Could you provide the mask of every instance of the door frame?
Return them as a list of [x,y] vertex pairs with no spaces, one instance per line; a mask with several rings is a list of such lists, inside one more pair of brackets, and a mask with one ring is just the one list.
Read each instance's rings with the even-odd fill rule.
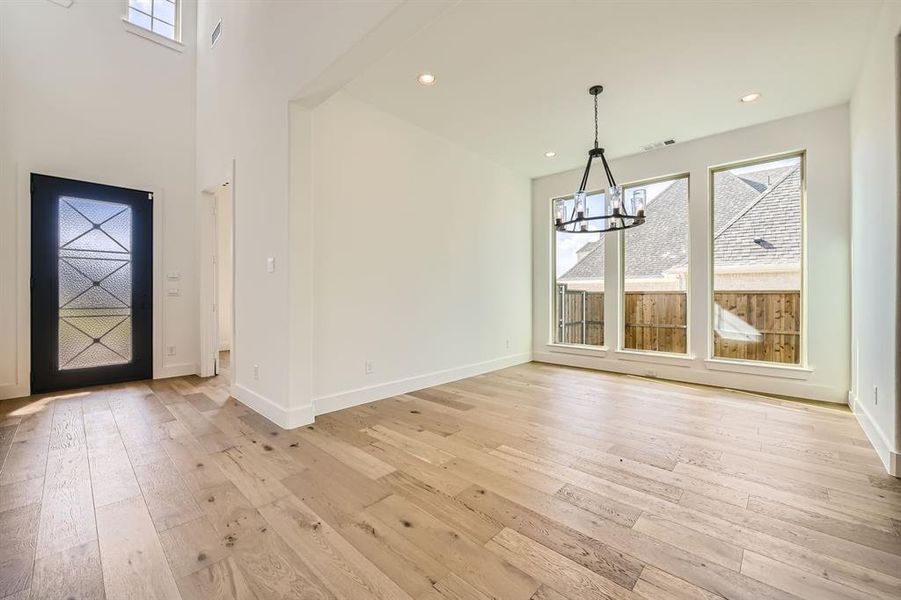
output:
[[169,373],[163,366],[163,325],[165,313],[163,271],[163,229],[166,195],[164,190],[156,184],[122,176],[119,171],[106,171],[89,168],[72,169],[70,165],[38,160],[31,162],[12,163],[6,173],[0,173],[0,183],[14,198],[15,240],[8,245],[0,243],[0,249],[14,247],[16,276],[14,329],[15,363],[11,381],[0,375],[0,399],[28,396],[31,392],[30,378],[31,368],[31,289],[30,285],[31,265],[31,173],[43,173],[62,178],[95,182],[101,184],[124,188],[145,190],[153,194],[153,322],[152,326],[153,346],[153,378],[158,378],[186,374],[181,372]]
[[[30,184],[32,202],[31,237],[32,243],[31,266],[32,290],[40,285],[44,293],[37,297],[32,293],[31,308],[32,324],[36,318],[49,321],[40,330],[31,327],[31,391],[47,392],[150,378],[153,372],[153,210],[153,192],[32,173]],[[58,225],[59,197],[70,195],[130,206],[133,229],[130,252],[132,297],[130,302],[131,336],[135,353],[130,361],[107,366],[102,374],[98,369],[83,369],[64,370],[57,364],[59,338],[49,332],[54,330],[53,324],[60,321],[58,314],[59,295],[56,291],[58,284]],[[34,365],[35,358],[50,360],[51,366],[48,372],[45,364]]]
[[227,381],[230,391],[234,384],[237,363],[236,296],[235,292],[236,284],[236,199],[237,195],[236,176],[236,165],[234,159],[224,180],[202,189],[198,205],[199,241],[199,320],[200,350],[199,373],[200,377],[210,377],[217,374],[219,345],[218,334],[218,260],[214,259],[218,249],[218,226],[216,210],[216,192],[225,185],[230,187],[232,221],[230,230],[231,244],[232,283],[231,288],[231,338],[230,361]]

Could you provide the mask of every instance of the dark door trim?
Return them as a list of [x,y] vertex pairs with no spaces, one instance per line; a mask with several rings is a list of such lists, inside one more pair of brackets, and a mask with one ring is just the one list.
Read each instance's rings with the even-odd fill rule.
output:
[[[148,378],[152,378],[153,348],[153,217],[152,194],[148,192],[37,174],[31,174],[32,211],[31,229],[31,393],[38,393]],[[96,367],[60,369],[59,360],[60,303],[59,280],[60,258],[60,233],[59,220],[61,195],[126,205],[131,209],[130,255],[131,283],[130,311],[131,325],[131,352],[127,362]],[[88,221],[78,221],[83,229],[89,221],[94,229],[101,227],[92,218],[84,217]]]

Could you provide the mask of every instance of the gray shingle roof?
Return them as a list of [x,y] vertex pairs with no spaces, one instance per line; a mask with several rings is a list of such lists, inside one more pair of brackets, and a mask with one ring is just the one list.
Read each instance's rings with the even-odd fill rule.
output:
[[[717,172],[714,176],[716,198],[714,251],[717,265],[721,266],[799,263],[801,243],[800,210],[800,165],[745,173],[738,176],[728,171]],[[627,249],[634,244],[646,250],[626,257],[626,278],[663,278],[665,271],[687,265],[688,199],[688,180],[680,179],[675,181],[648,204],[646,224],[626,231]],[[603,278],[605,252],[603,238],[589,242],[577,251],[578,260],[574,266],[558,278],[561,282]]]
[[800,165],[783,170],[782,178],[776,180],[731,222],[715,233],[714,244],[715,264],[719,266],[776,264],[799,264],[801,259]]

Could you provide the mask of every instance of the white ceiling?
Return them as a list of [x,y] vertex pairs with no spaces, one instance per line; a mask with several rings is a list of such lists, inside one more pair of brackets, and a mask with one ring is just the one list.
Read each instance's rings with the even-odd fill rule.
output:
[[[453,5],[347,84],[345,90],[385,111],[429,129],[533,178],[582,165],[593,137],[592,101],[586,90],[594,82],[606,86],[599,103],[601,143],[612,157],[637,153],[643,145],[671,138],[683,141],[846,102],[850,96],[881,1],[871,0],[716,2],[659,1],[651,2],[586,2],[558,1],[466,1]],[[437,84],[427,88],[416,83],[417,75],[426,70],[437,75]],[[764,95],[756,103],[741,104],[738,98],[754,90]],[[549,149],[558,153],[552,160],[543,156]]]

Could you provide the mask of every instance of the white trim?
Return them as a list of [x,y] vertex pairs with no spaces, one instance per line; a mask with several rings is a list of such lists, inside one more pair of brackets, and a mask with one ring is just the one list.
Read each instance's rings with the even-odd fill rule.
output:
[[233,397],[248,407],[284,429],[291,429],[314,423],[314,413],[312,405],[307,405],[287,410],[272,400],[256,393],[242,385],[237,383],[232,386],[231,393]]
[[198,365],[195,363],[177,363],[179,364],[166,365],[161,368],[159,372],[154,372],[154,379],[164,379],[198,374]]
[[151,193],[153,258],[152,267],[153,296],[152,313],[152,378],[159,378],[165,369],[164,348],[165,342],[163,329],[166,306],[164,271],[163,237],[164,219],[164,205],[165,199],[162,190],[153,186],[137,187],[131,189],[143,189]]
[[197,211],[197,228],[195,234],[198,245],[197,251],[199,291],[198,289],[199,349],[199,377],[210,377],[214,375],[218,350],[218,330],[217,281],[216,281],[218,265],[215,259],[217,244],[216,197],[214,189],[204,189],[200,195]]
[[692,355],[687,355],[663,352],[645,351],[623,349],[615,351],[615,356],[623,360],[660,364],[682,367],[690,367],[695,363],[696,357]]
[[570,354],[603,358],[607,355],[607,346],[597,346],[574,344],[565,344],[551,343],[545,345],[546,349],[550,352],[565,354]]
[[123,16],[122,19],[125,30],[128,32],[144,38],[155,43],[166,47],[178,52],[183,52],[186,46],[182,43],[146,29],[129,21],[127,16]]
[[411,377],[321,397],[314,399],[315,412],[316,416],[339,410],[442,384],[529,362],[531,361],[531,353],[527,352],[502,357],[495,359]]
[[896,477],[901,477],[901,453],[893,449],[892,445],[882,429],[869,412],[857,399],[856,394],[849,392],[849,404],[857,420],[886,469],[887,473]]
[[688,365],[676,365],[657,362],[654,367],[644,361],[622,360],[618,354],[607,358],[591,356],[537,351],[533,351],[533,361],[601,371],[641,376],[694,384],[698,384],[754,393],[787,396],[840,404],[848,404],[848,389],[810,383],[806,381],[761,374],[737,372],[730,374],[714,370],[695,368],[684,368]]
[[792,379],[807,379],[813,374],[813,369],[799,366],[770,363],[771,364],[747,361],[712,358],[704,361],[707,368],[711,370],[723,371]]

